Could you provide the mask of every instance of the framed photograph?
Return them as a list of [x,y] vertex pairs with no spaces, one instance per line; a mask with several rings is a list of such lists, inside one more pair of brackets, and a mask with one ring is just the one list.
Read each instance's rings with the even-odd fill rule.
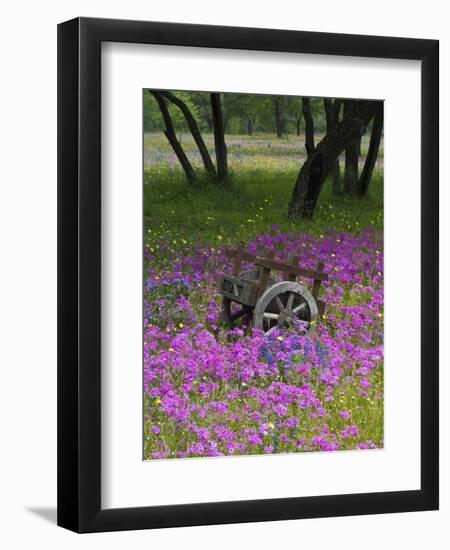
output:
[[89,532],[429,510],[438,509],[438,41],[231,27],[77,18],[58,26],[58,525],[79,532]]

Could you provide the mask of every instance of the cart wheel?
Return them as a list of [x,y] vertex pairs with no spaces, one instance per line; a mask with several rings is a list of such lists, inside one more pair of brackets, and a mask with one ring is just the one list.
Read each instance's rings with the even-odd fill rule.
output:
[[253,319],[255,328],[259,328],[268,334],[277,329],[288,326],[296,319],[308,322],[308,328],[312,321],[316,320],[318,316],[318,310],[316,302],[311,293],[303,286],[296,282],[283,281],[270,286],[266,290],[258,300],[255,307]]
[[[251,307],[245,306],[226,297],[224,297],[222,303],[223,319],[229,328],[232,329],[237,326],[244,325],[250,325],[253,315],[253,311]],[[239,274],[239,277],[245,280],[256,281],[258,278],[258,271],[254,270],[250,271],[246,271]],[[269,284],[272,285],[275,283],[274,279],[270,277]]]

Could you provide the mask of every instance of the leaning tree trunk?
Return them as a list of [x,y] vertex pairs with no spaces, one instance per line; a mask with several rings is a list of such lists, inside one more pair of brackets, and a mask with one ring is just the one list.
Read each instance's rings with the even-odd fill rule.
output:
[[[358,170],[359,156],[361,140],[361,136],[358,136],[347,144],[345,151],[344,185],[343,188],[345,194],[351,195],[355,195],[357,191],[358,179]],[[344,117],[353,107],[355,100],[344,100]]]
[[201,155],[205,169],[211,178],[216,178],[217,174],[206,145],[202,137],[197,123],[186,103],[167,90],[164,92],[159,92],[166,98],[174,104],[182,111],[190,131]]
[[[336,100],[333,104],[333,100],[328,98],[324,98],[324,104],[326,119],[327,132],[331,131],[335,127],[339,121],[340,100]],[[330,167],[329,173],[332,179],[332,186],[333,194],[339,194],[341,191],[341,182],[340,167],[339,158],[336,158]]]
[[224,182],[228,179],[227,149],[225,144],[223,116],[220,93],[210,93],[213,119],[214,137],[215,143],[216,159],[217,169],[219,181]]
[[314,133],[314,123],[311,110],[310,97],[302,97],[302,109],[303,115],[305,122],[305,146],[307,153],[308,158],[315,150]]
[[289,207],[289,216],[310,218],[313,214],[317,201],[330,167],[336,158],[342,153],[349,142],[363,135],[368,124],[375,114],[378,107],[378,102],[358,100],[340,123],[335,126],[319,143],[312,154],[308,157],[299,172],[294,188]]
[[149,90],[149,93],[153,95],[157,101],[165,124],[166,129],[164,132],[185,173],[188,180],[191,181],[195,180],[195,173],[180,143],[177,139],[170,114],[163,95],[157,91]]
[[361,175],[358,182],[358,196],[365,196],[367,192],[372,176],[378,155],[382,132],[383,124],[383,104],[381,103],[377,112],[374,118],[368,152]]

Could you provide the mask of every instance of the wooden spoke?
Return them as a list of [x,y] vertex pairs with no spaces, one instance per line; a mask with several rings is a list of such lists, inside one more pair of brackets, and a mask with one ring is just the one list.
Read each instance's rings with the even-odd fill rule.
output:
[[307,304],[305,303],[303,303],[297,306],[292,310],[294,313],[298,313],[304,310],[305,309]]
[[293,303],[294,301],[295,295],[292,291],[289,295],[287,302],[286,309],[287,310],[289,311],[292,310]]
[[263,313],[264,318],[278,320],[279,316],[280,315],[272,313],[266,312]]
[[278,306],[280,311],[282,311],[284,308],[284,306],[279,296],[276,296],[276,302]]

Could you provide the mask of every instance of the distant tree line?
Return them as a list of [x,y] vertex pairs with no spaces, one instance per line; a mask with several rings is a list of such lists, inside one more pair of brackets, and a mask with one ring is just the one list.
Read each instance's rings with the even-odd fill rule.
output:
[[[196,92],[175,92],[148,89],[148,94],[144,94],[144,131],[164,131],[189,181],[195,184],[197,176],[177,136],[177,132],[190,132],[198,148],[206,172],[218,185],[230,185],[225,134],[275,132],[278,138],[289,135],[293,127],[297,135],[301,135],[302,120],[304,127],[306,158],[298,173],[289,205],[289,217],[312,218],[322,187],[328,175],[332,178],[333,192],[364,197],[367,192],[377,160],[383,127],[383,105],[382,101],[278,96],[266,96]],[[359,158],[361,154],[361,138],[370,127],[370,143],[361,174],[359,170]],[[201,134],[206,132],[213,133],[215,149],[215,165]],[[344,170],[342,178],[339,156],[345,154]],[[314,136],[322,134],[323,138],[316,144]]]
[[[302,99],[298,97],[253,95],[227,93],[222,95],[222,104],[224,127],[227,134],[234,135],[268,133],[276,134],[279,138],[294,135],[301,136],[303,114]],[[172,92],[184,102],[196,119],[200,130],[208,133],[213,133],[213,121],[210,105],[209,93],[203,92]],[[144,132],[164,131],[164,124],[155,99],[148,94],[144,94]],[[312,98],[310,102],[311,106],[311,112],[314,117],[316,132],[326,132],[326,120],[321,98]],[[174,108],[169,107],[175,131],[180,132],[189,131],[185,118]]]

